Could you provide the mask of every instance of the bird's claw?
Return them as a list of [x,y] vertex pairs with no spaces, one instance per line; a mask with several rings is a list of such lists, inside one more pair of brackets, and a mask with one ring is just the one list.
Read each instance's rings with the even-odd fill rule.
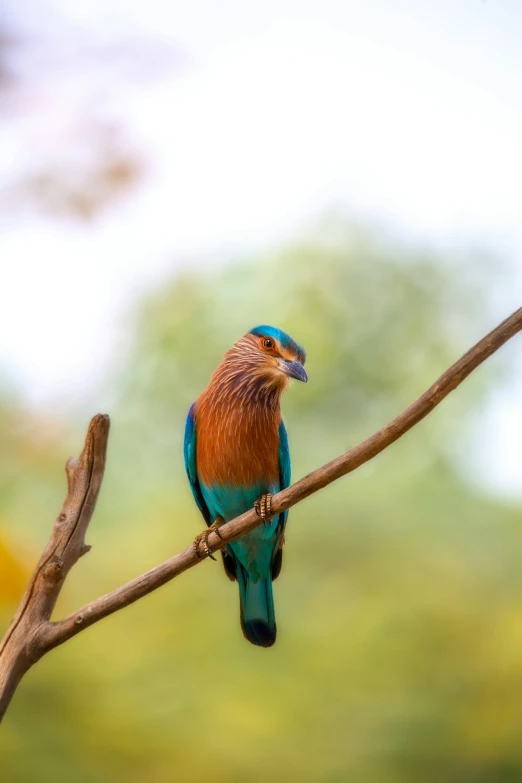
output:
[[[221,540],[222,537],[219,531],[219,524],[221,524],[221,520],[217,520],[214,523],[196,537],[193,543],[193,548],[196,555],[200,558],[208,557],[215,561],[216,559],[213,555],[208,543],[208,538],[212,532],[216,532]],[[202,544],[203,554],[200,551],[200,544]]]
[[260,516],[264,523],[270,523],[272,520],[272,495],[269,493],[265,493],[259,500],[255,501],[254,506],[256,513]]

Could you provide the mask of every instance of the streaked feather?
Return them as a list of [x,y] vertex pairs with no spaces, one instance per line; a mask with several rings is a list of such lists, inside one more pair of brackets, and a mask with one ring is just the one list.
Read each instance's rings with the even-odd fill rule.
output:
[[[190,409],[186,425],[184,449],[186,470],[196,502],[207,524],[220,517],[226,522],[253,507],[255,501],[268,492],[273,494],[290,484],[290,458],[286,431],[280,415],[280,397],[288,383],[288,378],[280,369],[279,360],[304,362],[305,352],[288,335],[271,327],[258,327],[238,341],[225,355],[207,387]],[[286,511],[228,545],[222,554],[226,573],[232,579],[238,579],[241,602],[241,624],[246,637],[255,644],[268,647],[275,642],[276,631],[271,582],[281,572],[283,535],[287,517]],[[270,335],[278,340],[277,350],[260,351],[260,339],[264,330],[270,330]]]

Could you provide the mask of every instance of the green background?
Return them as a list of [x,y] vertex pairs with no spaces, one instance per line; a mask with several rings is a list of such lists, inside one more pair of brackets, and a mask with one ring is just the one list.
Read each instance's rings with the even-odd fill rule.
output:
[[[275,586],[278,641],[269,651],[245,642],[239,626],[237,587],[227,580],[220,565],[208,561],[49,654],[22,681],[0,731],[0,767],[3,781],[74,783],[279,780],[384,783],[522,781],[522,507],[496,496],[471,467],[486,404],[507,375],[519,348],[512,342],[468,380],[426,420],[373,461],[290,511],[283,572]],[[100,397],[70,414],[34,412],[5,387],[1,397],[0,486],[0,618],[6,627],[64,498],[64,459],[79,452],[87,422],[103,400],[112,422],[105,482],[87,539],[94,549],[71,572],[56,611],[56,617],[121,584],[188,545],[203,525],[182,469],[182,441],[186,411],[231,343],[259,321],[285,329],[307,349],[308,385],[293,384],[282,402],[293,460],[293,477],[297,479],[358,442],[402,410],[497,321],[490,295],[493,266],[474,257],[450,260],[368,230],[335,223],[273,254],[183,272],[145,297],[126,318],[126,339]]]

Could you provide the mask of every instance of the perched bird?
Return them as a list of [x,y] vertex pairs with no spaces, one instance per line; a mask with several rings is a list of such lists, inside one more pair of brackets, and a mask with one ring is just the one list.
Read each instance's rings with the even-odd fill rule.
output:
[[184,447],[185,466],[194,497],[208,527],[194,542],[196,552],[203,548],[205,555],[210,555],[207,540],[211,530],[254,507],[263,518],[263,524],[226,546],[222,552],[226,574],[239,585],[241,627],[246,638],[253,644],[265,647],[273,645],[276,639],[276,626],[271,582],[280,574],[287,510],[271,518],[271,495],[290,485],[290,458],[286,430],[280,414],[280,399],[291,378],[306,382],[305,352],[288,334],[274,327],[263,325],[253,329],[234,344],[212,376],[209,384],[190,409],[186,424]]

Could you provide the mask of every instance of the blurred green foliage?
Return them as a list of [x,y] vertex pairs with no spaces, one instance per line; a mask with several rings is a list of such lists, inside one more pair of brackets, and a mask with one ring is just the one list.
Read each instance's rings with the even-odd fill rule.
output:
[[[461,465],[484,403],[503,370],[496,356],[419,426],[371,463],[291,510],[283,572],[275,588],[278,642],[270,651],[247,645],[239,628],[237,588],[227,580],[220,566],[207,561],[133,606],[85,632],[41,661],[22,682],[0,732],[0,779],[14,783],[88,783],[194,781],[363,781],[367,783],[506,782],[522,780],[522,513],[463,480]],[[255,323],[272,322],[288,331],[307,348],[309,384],[291,387],[283,401],[296,478],[356,443],[410,403],[487,328],[488,270],[475,263],[448,261],[363,232],[337,228],[257,260],[184,272],[145,299],[129,319],[129,346],[112,381],[112,430],[105,483],[89,537],[93,550],[71,573],[56,613],[63,613],[130,578],[187,545],[203,525],[184,476],[181,448],[186,411],[229,345]],[[5,401],[0,449],[0,564],[11,562],[11,577],[0,579],[3,620],[6,625],[22,590],[23,578],[48,534],[64,493],[63,459],[81,447],[80,423],[31,418],[20,406]]]

